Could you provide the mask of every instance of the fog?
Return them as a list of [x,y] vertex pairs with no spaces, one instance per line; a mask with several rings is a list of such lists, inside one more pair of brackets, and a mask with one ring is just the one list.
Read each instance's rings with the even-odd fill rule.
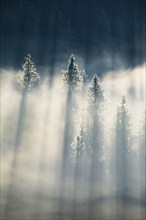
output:
[[[2,135],[1,147],[1,219],[89,219],[133,219],[145,219],[145,158],[144,154],[145,136],[144,124],[145,98],[145,65],[134,68],[116,72],[108,72],[99,80],[105,95],[105,102],[103,110],[93,118],[90,114],[91,109],[88,94],[90,84],[89,79],[81,91],[75,91],[71,100],[67,89],[63,83],[61,70],[56,72],[53,77],[52,84],[49,84],[50,80],[47,76],[42,78],[39,86],[29,91],[24,96],[16,77],[18,73],[14,70],[1,69],[1,137]],[[123,131],[123,127],[119,128],[118,115],[118,106],[122,105],[122,96],[126,97],[126,108],[130,118],[128,124],[128,129]],[[94,145],[101,146],[100,153],[95,151],[98,154],[98,164],[94,156]],[[128,163],[123,155],[123,151],[117,152],[118,146],[120,150],[122,145],[125,148],[128,155]],[[80,153],[76,151],[76,146],[82,145]],[[118,162],[117,158],[120,153],[122,162]],[[98,170],[98,175],[95,176],[96,170]],[[117,142],[120,138],[123,142]],[[122,169],[124,169],[124,175]]]

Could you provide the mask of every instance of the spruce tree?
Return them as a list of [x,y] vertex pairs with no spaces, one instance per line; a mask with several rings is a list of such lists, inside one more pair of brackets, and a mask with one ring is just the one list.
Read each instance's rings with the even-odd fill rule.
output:
[[[66,190],[65,188],[66,176],[71,174],[69,167],[70,163],[69,159],[70,147],[70,144],[71,146],[74,130],[74,126],[73,119],[74,115],[73,108],[75,105],[75,98],[74,94],[76,90],[80,88],[82,81],[83,81],[81,72],[78,67],[78,64],[75,63],[75,59],[74,55],[71,55],[68,61],[68,63],[67,70],[63,71],[62,70],[63,76],[63,81],[65,86],[67,90],[66,105],[66,113],[64,135],[64,140],[62,154],[61,169],[60,188],[60,199],[61,197],[61,200],[64,195]],[[63,205],[62,201],[60,201],[60,209],[62,209],[62,205]]]
[[120,197],[126,196],[125,195],[130,192],[128,192],[129,176],[128,177],[129,165],[129,154],[131,146],[131,138],[130,119],[130,115],[127,106],[127,101],[124,95],[120,104],[118,107],[117,112],[117,120],[115,130],[116,136],[115,134],[116,139],[115,160],[115,170],[116,170],[115,174],[115,178],[117,185],[117,192]]
[[38,83],[40,79],[39,75],[36,70],[34,63],[31,61],[31,57],[29,53],[25,58],[25,62],[22,66],[23,70],[19,72],[17,76],[20,83],[23,89],[23,93],[22,93],[19,111],[18,118],[18,123],[16,126],[17,130],[16,131],[16,136],[14,142],[14,147],[13,145],[14,150],[13,157],[11,163],[11,167],[10,178],[8,187],[7,200],[6,211],[5,209],[7,219],[9,219],[9,213],[11,209],[9,205],[11,202],[13,198],[12,196],[11,198],[11,192],[14,190],[15,184],[14,184],[16,176],[17,176],[17,171],[19,151],[21,146],[23,131],[24,133],[24,125],[26,117],[27,93],[28,90],[35,87]]
[[67,89],[67,93],[66,108],[66,118],[65,123],[66,121],[65,128],[65,135],[64,146],[64,150],[67,152],[64,154],[68,154],[68,153],[70,149],[70,145],[72,141],[74,127],[73,129],[73,108],[75,105],[75,98],[74,93],[76,89],[80,87],[83,82],[84,77],[85,73],[83,73],[80,71],[77,63],[75,63],[75,59],[74,55],[71,55],[68,61],[68,63],[67,70],[63,71],[62,70],[63,76],[63,81]]
[[74,55],[71,55],[68,62],[68,66],[67,70],[63,71],[62,70],[63,76],[63,80],[66,86],[71,89],[75,89],[80,88],[78,87],[82,85],[80,84],[84,81],[85,75],[86,75],[84,71],[82,73],[81,70],[79,68],[77,63],[75,63],[75,59]]
[[[88,110],[89,114],[88,119],[89,122],[87,124],[89,137],[88,139],[88,143],[91,153],[91,159],[90,176],[89,191],[90,195],[90,199],[93,200],[95,199],[97,195],[97,191],[101,190],[102,186],[102,168],[101,153],[103,149],[103,139],[104,141],[103,134],[103,128],[104,118],[103,118],[105,102],[105,98],[103,90],[99,82],[99,79],[97,75],[94,75],[90,84],[88,92]],[[95,207],[91,205],[89,208],[90,208],[89,212],[91,212],[91,215],[94,214],[95,208],[94,210]]]
[[99,79],[97,75],[95,74],[92,79],[91,84],[89,88],[88,97],[90,104],[94,107],[92,108],[97,107],[99,106],[99,104],[103,103],[105,96],[104,98],[104,93],[101,86],[99,82]]
[[89,143],[88,143],[91,148],[92,154],[96,157],[98,153],[98,157],[99,157],[99,153],[101,150],[101,140],[103,139],[102,135],[102,131],[103,115],[105,103],[105,98],[103,90],[99,82],[99,79],[97,75],[95,74],[92,79],[91,83],[89,87],[88,94],[88,109],[89,115],[88,113],[89,121],[87,127],[88,127],[89,139]]
[[29,54],[27,54],[26,58],[25,56],[25,61],[23,65],[22,66],[23,70],[19,71],[18,75],[17,76],[20,83],[24,89],[29,89],[33,88],[37,86],[40,80],[40,78],[39,74],[38,74],[35,66],[31,59],[31,55]]

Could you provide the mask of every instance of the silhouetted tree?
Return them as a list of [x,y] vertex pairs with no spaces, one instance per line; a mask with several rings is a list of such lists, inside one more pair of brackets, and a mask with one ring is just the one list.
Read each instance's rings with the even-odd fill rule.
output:
[[83,81],[83,76],[81,72],[78,67],[78,64],[75,63],[75,59],[74,55],[71,55],[68,61],[69,62],[68,65],[67,70],[63,71],[62,69],[63,77],[63,81],[67,89],[66,111],[66,121],[65,130],[66,128],[65,137],[65,144],[68,149],[66,149],[68,152],[71,143],[72,141],[73,123],[73,115],[74,97],[74,91],[81,86],[81,84]]
[[37,85],[40,79],[39,75],[36,71],[36,70],[35,66],[31,60],[31,56],[28,54],[25,58],[25,62],[22,66],[23,70],[19,72],[17,76],[19,81],[23,88],[23,91],[20,104],[19,111],[18,119],[18,123],[16,126],[17,130],[16,131],[16,136],[14,142],[14,147],[13,145],[14,152],[13,157],[11,163],[11,171],[9,175],[10,175],[10,181],[8,187],[7,198],[7,202],[5,210],[6,214],[6,216],[8,219],[11,212],[11,207],[10,205],[13,200],[13,196],[11,194],[13,191],[15,187],[15,184],[14,184],[17,173],[19,151],[21,144],[24,127],[25,117],[26,111],[26,107],[27,91]]
[[[101,150],[101,146],[100,145],[102,137],[101,134],[101,128],[103,120],[103,114],[105,102],[105,98],[103,90],[99,82],[98,76],[96,75],[94,75],[92,79],[91,83],[88,90],[88,108],[89,116],[88,114],[89,120],[87,126],[88,127],[89,139],[89,144],[91,148],[92,154],[96,157],[97,155],[97,153],[99,158],[99,151]],[[96,156],[95,155],[96,153]]]
[[[73,108],[75,105],[75,101],[74,94],[81,86],[82,81],[83,83],[83,77],[81,72],[78,67],[78,64],[75,63],[75,59],[74,55],[71,55],[68,61],[68,63],[67,70],[63,71],[62,69],[63,77],[63,81],[65,86],[67,90],[66,109],[66,113],[64,135],[64,141],[62,154],[61,169],[60,189],[60,195],[61,199],[65,192],[65,188],[66,174],[71,174],[69,168],[70,160],[69,162],[70,148],[70,144],[71,146],[74,130],[74,126],[73,119],[74,115]],[[60,209],[62,209],[62,206],[63,204],[61,200],[60,204]]]
[[118,106],[117,113],[117,120],[115,130],[116,145],[115,154],[115,170],[116,170],[115,174],[116,176],[115,177],[117,185],[118,195],[121,197],[125,196],[128,192],[128,188],[129,180],[130,180],[128,175],[129,169],[129,155],[131,146],[131,142],[130,115],[127,106],[127,102],[125,96],[123,96],[120,105]]
[[36,70],[36,68],[34,64],[31,59],[31,55],[30,54],[27,54],[26,58],[25,56],[25,62],[22,66],[23,70],[19,72],[17,76],[20,83],[23,87],[23,88],[28,89],[30,89],[38,85],[39,81],[40,81],[40,77]]
[[[22,96],[20,105],[19,120],[18,129],[19,127],[18,132],[16,140],[19,140],[20,138],[20,133],[22,128],[23,130],[23,125],[25,116],[26,104],[27,95],[27,91],[38,86],[39,82],[40,82],[40,78],[39,74],[38,74],[35,66],[31,59],[31,55],[29,54],[27,54],[26,58],[25,56],[25,61],[23,65],[22,66],[22,70],[19,71],[17,75],[18,80],[20,84],[21,85],[23,90],[22,91]],[[15,147],[16,146],[19,144],[15,143]]]
[[74,55],[71,55],[69,59],[68,69],[66,71],[62,71],[63,75],[63,80],[66,86],[71,89],[75,89],[79,87],[84,80],[85,73],[83,73],[80,71],[77,63],[75,63],[75,59]]
[[90,84],[88,92],[88,101],[89,119],[88,117],[89,122],[87,123],[88,131],[88,143],[91,150],[91,155],[90,159],[91,159],[89,187],[89,195],[91,200],[93,200],[93,204],[92,201],[89,210],[91,216],[94,216],[95,207],[94,204],[94,199],[96,199],[97,193],[97,191],[101,190],[102,186],[101,184],[102,182],[102,166],[101,155],[103,147],[103,128],[104,120],[103,115],[104,111],[105,99],[103,90],[99,82],[98,76],[94,75]]

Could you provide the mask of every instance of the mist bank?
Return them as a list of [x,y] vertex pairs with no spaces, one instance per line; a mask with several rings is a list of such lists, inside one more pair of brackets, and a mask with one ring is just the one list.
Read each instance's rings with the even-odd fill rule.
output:
[[[2,145],[1,150],[2,178],[1,185],[2,197],[1,201],[2,205],[2,216],[5,217],[5,211],[9,209],[9,214],[10,218],[32,218],[38,216],[42,218],[55,216],[57,220],[60,210],[60,197],[63,204],[63,216],[67,214],[73,218],[74,212],[79,216],[88,217],[90,213],[100,219],[107,217],[123,216],[123,211],[126,207],[126,216],[132,219],[136,218],[144,218],[145,213],[144,209],[145,203],[145,171],[143,154],[140,152],[144,145],[144,132],[143,128],[144,120],[143,116],[144,112],[145,96],[145,65],[135,69],[131,69],[114,73],[107,73],[100,81],[105,95],[106,103],[105,112],[97,113],[97,116],[90,115],[93,111],[87,100],[89,89],[93,84],[89,80],[85,83],[84,90],[75,92],[71,102],[68,98],[68,90],[64,85],[62,81],[62,74],[59,70],[54,76],[50,87],[50,77],[43,77],[39,86],[28,92],[25,100],[16,78],[17,73],[13,70],[1,70],[1,119]],[[101,160],[100,170],[101,172],[100,181],[94,185],[94,198],[90,191],[90,183],[93,181],[91,177],[91,169],[97,171],[91,161],[95,160],[92,155],[92,140],[94,145],[101,146]],[[128,146],[129,164],[127,168],[128,177],[125,181],[131,189],[121,193],[123,182],[118,184],[119,177],[118,172],[125,178],[122,172],[125,158],[120,150],[123,162],[118,163],[119,169],[115,170],[118,155],[117,148],[121,149],[125,146]],[[121,120],[117,112],[117,106],[121,106],[121,100],[124,94],[127,100],[128,111],[132,114],[130,125],[131,133],[126,129],[128,137],[126,137],[123,131],[127,125],[121,125]],[[89,155],[87,154],[88,150],[88,146],[82,148],[81,159],[79,155],[79,163],[77,166],[77,157],[69,150],[67,159],[63,154],[65,144],[70,141],[71,145],[75,145],[75,152],[78,145],[82,145],[82,136],[89,145]],[[62,185],[64,190],[62,194],[60,192],[60,185],[63,180]],[[66,167],[62,163],[63,159],[67,160]],[[91,204],[94,204],[94,209],[91,213]],[[118,140],[123,140],[123,136],[125,141],[119,144]],[[61,168],[65,167],[66,171],[62,173]],[[19,145],[16,141],[19,133]],[[132,141],[127,145],[126,139]],[[25,107],[25,111],[21,111],[22,106]],[[85,128],[81,130],[83,124],[86,124]],[[95,212],[96,207],[100,212]],[[89,101],[93,101],[91,95]],[[102,147],[99,140],[102,140]],[[77,192],[73,189],[77,187]],[[70,150],[70,146],[66,147]],[[74,207],[74,199],[76,204]],[[118,215],[117,210],[120,210]]]

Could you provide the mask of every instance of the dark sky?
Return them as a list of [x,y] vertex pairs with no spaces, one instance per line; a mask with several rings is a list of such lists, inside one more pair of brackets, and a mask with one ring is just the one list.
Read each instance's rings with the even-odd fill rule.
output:
[[145,32],[146,26],[146,18],[145,14],[146,0],[1,0],[1,53],[1,67],[7,67],[20,68],[25,56],[28,52],[33,56],[37,66],[50,66],[50,74],[53,74],[54,68],[57,63],[67,63],[68,56],[73,53],[84,60],[84,67],[88,74],[97,70],[101,74],[107,71],[133,67],[143,64],[146,59],[145,56],[145,52],[146,48],[145,43],[146,36]]

